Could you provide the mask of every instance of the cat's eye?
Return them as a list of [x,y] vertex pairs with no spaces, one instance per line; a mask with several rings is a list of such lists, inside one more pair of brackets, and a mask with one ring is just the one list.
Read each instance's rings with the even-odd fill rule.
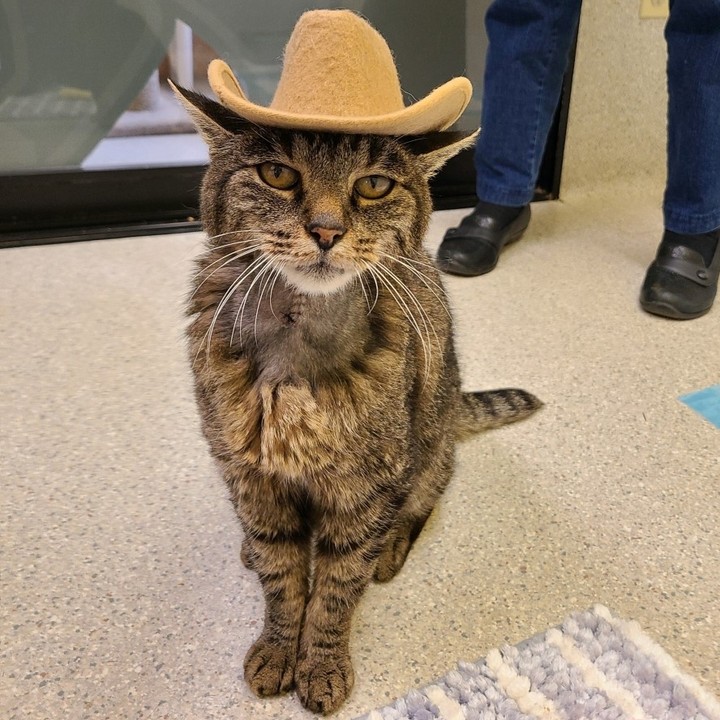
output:
[[259,176],[264,182],[274,188],[282,190],[288,190],[294,187],[298,182],[300,178],[299,172],[287,166],[278,163],[270,162],[265,162],[257,166]]
[[392,189],[394,185],[394,181],[387,177],[379,175],[371,175],[359,179],[355,182],[354,187],[355,192],[362,197],[368,199],[379,199],[387,195]]

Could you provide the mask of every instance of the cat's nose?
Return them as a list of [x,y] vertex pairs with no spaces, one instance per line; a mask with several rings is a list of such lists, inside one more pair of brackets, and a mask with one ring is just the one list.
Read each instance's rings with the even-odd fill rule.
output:
[[319,218],[307,224],[306,228],[308,232],[313,238],[317,245],[323,250],[329,250],[340,240],[347,230],[341,223],[329,218]]

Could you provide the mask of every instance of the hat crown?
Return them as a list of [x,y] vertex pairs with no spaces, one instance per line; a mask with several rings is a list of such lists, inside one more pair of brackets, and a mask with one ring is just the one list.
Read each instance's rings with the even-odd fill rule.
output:
[[228,64],[218,58],[210,62],[208,79],[220,102],[240,116],[257,124],[289,129],[364,134],[397,135],[416,135],[446,129],[457,120],[471,99],[472,87],[467,78],[455,77],[422,98],[405,107],[398,75],[390,49],[380,34],[361,17],[348,10],[313,10],[301,15],[286,47],[280,80],[271,106],[259,106],[248,99]]
[[402,110],[404,105],[400,83],[392,54],[384,38],[366,21],[350,10],[314,10],[304,13],[299,19],[285,48],[282,74],[270,107],[274,110],[301,114],[347,117],[378,116]]

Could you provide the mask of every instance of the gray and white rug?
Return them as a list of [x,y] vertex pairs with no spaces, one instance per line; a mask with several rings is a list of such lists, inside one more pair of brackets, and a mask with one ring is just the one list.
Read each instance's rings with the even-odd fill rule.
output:
[[597,605],[591,610],[570,615],[561,625],[515,646],[506,646],[490,652],[485,659],[475,663],[464,662],[435,683],[420,690],[413,690],[392,704],[363,716],[364,720],[720,720],[720,703],[693,678],[680,670],[670,656],[641,630],[640,625],[613,616],[607,608]]

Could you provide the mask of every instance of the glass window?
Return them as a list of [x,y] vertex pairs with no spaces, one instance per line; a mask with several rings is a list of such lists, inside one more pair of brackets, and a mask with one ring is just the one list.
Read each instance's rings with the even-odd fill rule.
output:
[[[203,164],[207,158],[205,147],[167,85],[168,76],[201,92],[208,92],[205,72],[212,57],[223,57],[233,68],[251,100],[263,104],[269,104],[280,74],[282,50],[300,14],[308,8],[350,7],[366,16],[385,36],[394,53],[408,102],[470,68],[480,72],[482,48],[482,3],[467,3],[480,19],[467,25],[465,1],[372,0],[332,3],[285,0],[265,1],[207,0],[203,3],[177,0],[0,0],[0,89],[0,173],[58,168],[91,170],[117,168]],[[468,44],[475,52],[466,53],[466,27],[472,27]]]
[[[197,228],[197,193],[208,152],[168,85],[167,78],[209,95],[206,72],[209,61],[218,56],[230,64],[252,102],[269,104],[280,75],[283,49],[299,16],[307,9],[345,7],[361,13],[383,34],[393,52],[408,104],[453,77],[466,74],[474,84],[474,98],[459,125],[465,131],[479,126],[486,41],[483,19],[491,0],[348,0],[342,4],[307,0],[15,0],[0,0],[0,247],[6,245]],[[471,150],[458,155],[434,178],[432,187],[437,207],[462,207],[474,204],[474,175]],[[560,113],[541,174],[541,186],[550,189],[559,186],[563,117]]]

